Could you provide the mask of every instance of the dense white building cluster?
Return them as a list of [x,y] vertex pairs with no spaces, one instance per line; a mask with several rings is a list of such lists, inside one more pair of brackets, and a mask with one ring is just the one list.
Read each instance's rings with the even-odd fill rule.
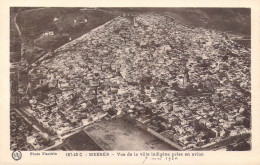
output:
[[28,111],[45,127],[60,135],[65,133],[72,129],[99,119],[106,115],[112,116],[126,114],[140,121],[159,133],[186,148],[196,148],[210,143],[219,141],[224,138],[241,134],[248,133],[250,129],[250,111],[251,107],[250,88],[250,49],[242,46],[229,39],[227,35],[219,32],[198,28],[187,27],[166,16],[152,15],[139,15],[132,19],[118,17],[99,28],[90,32],[82,37],[56,50],[54,58],[45,60],[38,66],[33,68],[30,73],[29,98],[30,107]]

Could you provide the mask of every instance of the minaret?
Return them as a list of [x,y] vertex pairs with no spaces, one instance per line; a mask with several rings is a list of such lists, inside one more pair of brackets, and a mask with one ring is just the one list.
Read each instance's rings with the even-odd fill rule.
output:
[[189,83],[189,79],[188,68],[185,66],[183,69],[183,88],[186,88],[187,87]]
[[134,27],[137,27],[138,25],[136,21],[136,17],[134,17]]

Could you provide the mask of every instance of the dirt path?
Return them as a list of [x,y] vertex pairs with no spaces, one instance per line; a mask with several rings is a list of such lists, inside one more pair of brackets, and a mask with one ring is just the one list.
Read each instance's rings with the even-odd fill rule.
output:
[[18,15],[18,14],[17,12],[14,18],[14,23],[18,33],[21,38],[21,36],[22,34],[16,20]]

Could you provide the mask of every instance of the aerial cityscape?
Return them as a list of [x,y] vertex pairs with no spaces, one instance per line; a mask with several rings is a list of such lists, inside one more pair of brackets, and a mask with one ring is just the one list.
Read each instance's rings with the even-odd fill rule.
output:
[[215,150],[238,151],[251,150],[251,80],[250,9],[185,8],[29,8],[10,8],[10,83],[11,87],[10,110],[10,149],[30,151],[35,150],[152,150]]

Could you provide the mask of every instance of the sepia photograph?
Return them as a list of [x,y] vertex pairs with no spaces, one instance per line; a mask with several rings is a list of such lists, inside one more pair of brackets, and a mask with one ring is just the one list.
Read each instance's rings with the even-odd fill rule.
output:
[[215,8],[152,7],[10,7],[10,150],[15,151],[227,151],[251,151],[253,145],[251,141],[252,126],[251,115],[251,8]]

